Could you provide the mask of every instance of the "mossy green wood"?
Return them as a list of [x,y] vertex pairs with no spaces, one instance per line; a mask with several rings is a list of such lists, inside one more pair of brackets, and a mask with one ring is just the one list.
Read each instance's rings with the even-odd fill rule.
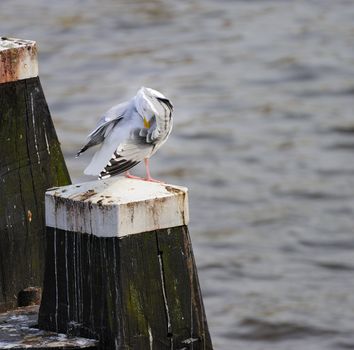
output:
[[130,235],[120,238],[112,237],[106,238],[47,227],[47,262],[42,300],[39,316],[39,328],[62,332],[80,336],[92,337],[100,340],[100,349],[120,350],[125,349],[213,349],[205,316],[199,284],[187,227],[181,226],[173,228]]
[[55,186],[70,184],[70,179],[42,89],[39,77],[7,83],[0,84],[0,231],[0,310],[8,309],[16,306],[16,298],[19,291],[30,286],[41,286],[43,277],[45,241],[44,197],[46,189]]
[[159,262],[156,235],[155,231],[145,233],[129,235],[119,240],[120,250],[120,265],[121,295],[123,310],[123,319],[125,338],[125,342],[130,348],[137,349],[150,349],[150,344],[155,344],[155,348],[166,349],[170,349],[170,334],[168,334],[168,323],[164,298],[164,283],[161,277],[161,271]]
[[178,344],[180,349],[189,344],[193,344],[192,349],[212,349],[210,336],[203,304],[199,281],[187,225],[166,230],[156,231],[158,248],[161,255],[164,278],[167,303],[169,310],[170,326],[173,339],[173,344]]

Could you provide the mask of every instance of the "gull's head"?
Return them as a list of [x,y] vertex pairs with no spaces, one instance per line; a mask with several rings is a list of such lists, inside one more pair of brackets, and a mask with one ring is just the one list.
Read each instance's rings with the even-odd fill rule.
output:
[[157,106],[159,102],[158,99],[167,99],[164,95],[157,91],[153,89],[145,87],[141,87],[138,91],[135,97],[135,103],[137,110],[139,114],[143,119],[145,128],[150,128],[150,122],[151,118],[158,114]]

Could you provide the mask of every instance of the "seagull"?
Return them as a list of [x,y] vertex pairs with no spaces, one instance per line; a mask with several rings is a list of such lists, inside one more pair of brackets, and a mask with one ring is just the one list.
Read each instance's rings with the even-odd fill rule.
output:
[[[149,159],[166,141],[172,130],[173,121],[172,116],[173,107],[169,99],[156,90],[145,87],[141,87],[133,98],[126,102],[121,103],[108,110],[101,118],[98,122],[96,127],[88,136],[88,141],[75,156],[77,157],[91,147],[100,145],[93,157],[90,163],[84,171],[85,175],[96,175],[100,179],[105,179],[115,175],[125,173],[125,177],[154,182],[162,182],[151,177],[149,165]],[[143,160],[145,161],[146,175],[145,179],[130,174],[128,170],[135,166]]]

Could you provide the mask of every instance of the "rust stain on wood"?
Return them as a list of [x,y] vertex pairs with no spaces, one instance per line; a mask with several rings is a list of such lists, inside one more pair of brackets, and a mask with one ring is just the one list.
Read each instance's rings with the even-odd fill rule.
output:
[[23,79],[36,76],[38,72],[37,51],[36,43],[32,41],[25,41],[17,39],[7,38],[2,37],[0,40],[0,83],[4,83]]
[[79,196],[75,196],[75,200],[84,201],[97,194],[98,193],[94,191],[96,190],[90,189],[83,193],[78,195]]
[[27,212],[27,218],[29,223],[33,222],[32,221],[32,213],[29,209]]
[[175,194],[180,196],[178,199],[178,204],[182,220],[184,225],[187,225],[185,214],[185,200],[186,192],[180,189],[170,186],[165,186],[165,189],[172,194]]
[[165,186],[165,189],[169,192],[173,194],[180,194],[184,195],[185,193],[185,192],[177,188],[170,186]]

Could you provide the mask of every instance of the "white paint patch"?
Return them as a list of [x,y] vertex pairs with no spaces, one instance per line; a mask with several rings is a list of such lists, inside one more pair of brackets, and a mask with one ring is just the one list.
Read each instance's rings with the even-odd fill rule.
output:
[[45,202],[46,208],[46,222],[47,226],[74,232],[88,233],[101,237],[120,237],[132,234],[183,225],[188,225],[189,221],[188,196],[188,189],[184,187],[149,182],[121,177],[114,177],[107,180],[95,181],[47,190]]
[[47,152],[50,156],[50,149],[47,136],[47,134],[45,131],[45,138],[46,144]]
[[37,133],[35,125],[34,105],[33,99],[33,95],[32,93],[30,94],[31,106],[32,120],[33,126],[33,130],[35,146],[37,156],[38,160],[38,164],[40,164],[40,157],[38,148],[37,137]]
[[[69,301],[69,281],[68,262],[68,247],[67,232],[65,232],[65,262],[66,280],[66,290],[67,300]],[[67,315],[69,321],[70,319],[70,303],[68,303],[67,306]]]
[[[163,272],[163,266],[161,254],[158,254],[159,265],[160,269],[160,276],[161,280],[163,297],[164,301],[166,315],[167,319],[167,323],[168,333],[171,333],[172,328],[171,327],[171,321],[169,312],[169,308],[168,304],[167,299],[165,284],[165,280]],[[174,340],[172,339],[171,339],[172,341]]]
[[200,340],[197,338],[189,338],[187,339],[186,339],[180,342],[186,344],[191,344]]
[[55,279],[55,321],[56,331],[58,331],[58,314],[59,302],[59,298],[58,294],[59,292],[58,287],[58,283],[57,264],[57,252],[56,248],[57,242],[57,237],[56,230],[54,230],[54,261]]
[[152,327],[148,326],[149,340],[150,345],[150,349],[153,350],[153,338],[151,328]]

